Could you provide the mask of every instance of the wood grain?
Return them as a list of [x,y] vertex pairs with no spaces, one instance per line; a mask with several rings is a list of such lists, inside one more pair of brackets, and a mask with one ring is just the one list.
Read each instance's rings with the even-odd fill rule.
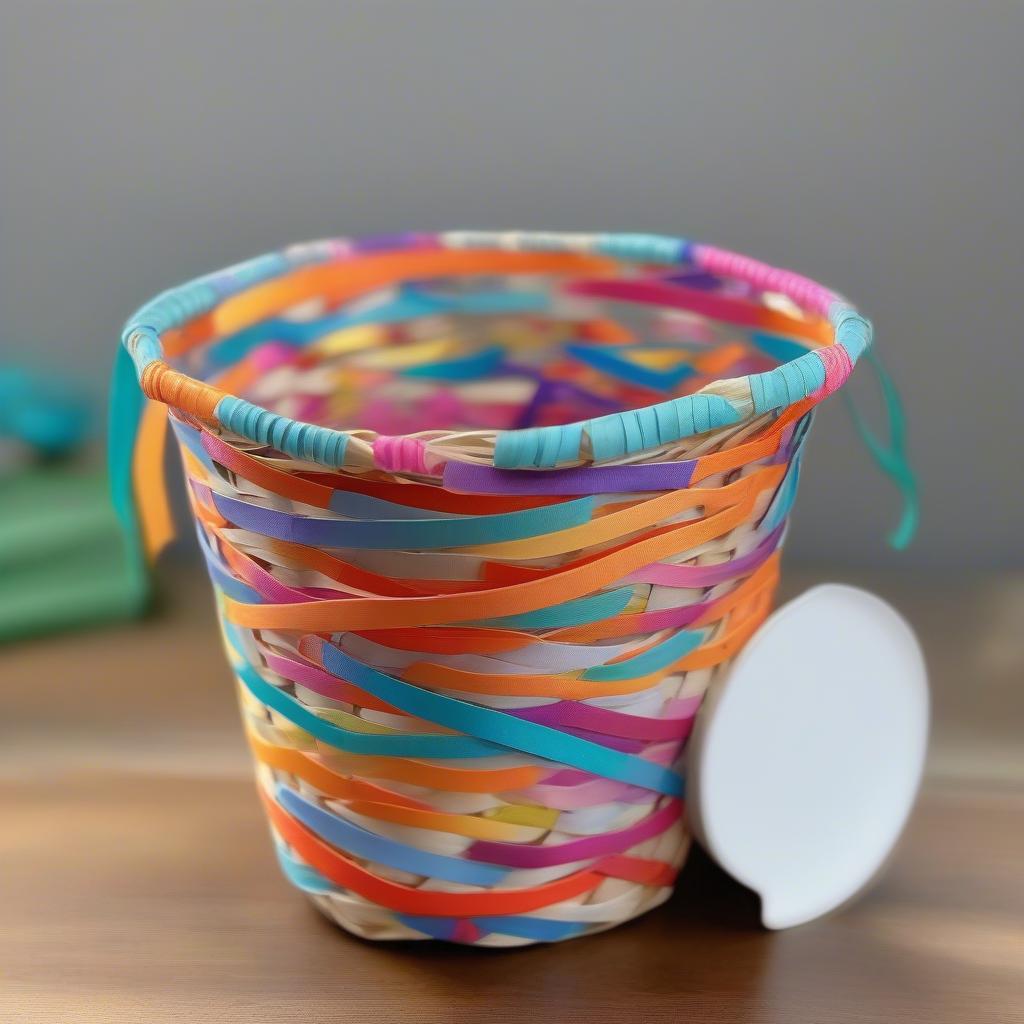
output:
[[164,616],[144,624],[12,648],[1,656],[5,734],[0,751],[0,1021],[24,1024],[135,1022],[452,1022],[549,1021],[842,1024],[869,1021],[929,1024],[1024,1021],[1024,793],[1014,764],[997,755],[1009,741],[1020,706],[1003,677],[1019,670],[1019,637],[950,637],[959,610],[937,606],[932,590],[907,591],[900,601],[923,632],[930,655],[945,652],[957,678],[936,672],[936,708],[943,715],[967,703],[958,673],[1001,650],[973,694],[1008,691],[990,728],[974,706],[968,724],[939,721],[932,777],[905,840],[879,884],[854,907],[788,933],[766,933],[758,926],[757,901],[699,854],[692,858],[669,905],[612,932],[563,945],[502,952],[417,943],[376,946],[351,938],[322,919],[279,875],[253,788],[205,591],[174,582],[179,598]]

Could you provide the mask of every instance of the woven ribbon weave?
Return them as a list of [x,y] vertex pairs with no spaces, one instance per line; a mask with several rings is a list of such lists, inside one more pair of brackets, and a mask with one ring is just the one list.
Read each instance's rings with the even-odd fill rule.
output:
[[199,539],[217,596],[226,646],[277,854],[286,876],[346,929],[375,940],[433,937],[494,947],[559,940],[608,928],[664,902],[687,852],[682,759],[704,691],[761,623],[770,608],[812,406],[843,383],[870,339],[870,326],[842,298],[804,278],[713,248],[660,237],[453,233],[306,244],[217,273],[160,296],[128,323],[118,370],[112,470],[122,513],[152,555],[170,535],[159,456],[168,419],[179,445]]

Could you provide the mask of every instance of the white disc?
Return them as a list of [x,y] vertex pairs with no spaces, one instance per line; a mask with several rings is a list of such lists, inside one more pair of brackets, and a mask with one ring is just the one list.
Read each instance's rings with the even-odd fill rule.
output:
[[772,614],[740,653],[726,679],[707,695],[691,743],[688,790],[691,820],[705,847],[724,869],[761,896],[763,923],[770,928],[785,928],[811,920],[846,902],[872,880],[901,833],[919,786],[926,752],[929,703],[924,659],[911,628],[894,609],[874,595],[848,586],[833,584],[818,586]]

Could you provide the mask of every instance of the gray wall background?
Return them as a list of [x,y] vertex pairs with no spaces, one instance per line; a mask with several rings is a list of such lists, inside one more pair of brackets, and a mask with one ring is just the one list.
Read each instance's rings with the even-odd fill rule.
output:
[[[897,516],[896,494],[868,462],[839,401],[829,403],[816,425],[790,548],[796,561],[960,568],[1021,565],[1021,294],[1024,289],[1024,5],[1018,2],[661,2],[304,0],[276,3],[174,0],[127,3],[1,0],[0,22],[0,348],[78,374],[101,391],[122,319],[162,287],[291,241],[331,234],[453,227],[499,227],[659,231],[712,241],[803,271],[847,293],[875,320],[880,351],[903,389],[925,504],[920,540],[903,556],[890,556],[881,537]],[[861,373],[857,391],[871,405],[872,382]]]

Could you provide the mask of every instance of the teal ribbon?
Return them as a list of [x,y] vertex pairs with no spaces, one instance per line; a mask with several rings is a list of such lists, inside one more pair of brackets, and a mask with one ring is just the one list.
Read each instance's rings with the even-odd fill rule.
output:
[[912,540],[918,527],[920,507],[917,479],[910,465],[906,449],[906,416],[898,390],[873,348],[868,348],[863,355],[876,374],[881,390],[889,426],[889,440],[887,444],[880,440],[857,407],[848,387],[844,387],[841,392],[859,436],[881,470],[895,482],[903,497],[903,509],[899,524],[887,535],[889,545],[897,550],[904,550]]
[[121,525],[130,562],[141,580],[148,576],[140,524],[133,494],[132,464],[142,413],[146,400],[138,381],[132,358],[124,346],[119,345],[114,363],[108,411],[108,469],[111,500]]

